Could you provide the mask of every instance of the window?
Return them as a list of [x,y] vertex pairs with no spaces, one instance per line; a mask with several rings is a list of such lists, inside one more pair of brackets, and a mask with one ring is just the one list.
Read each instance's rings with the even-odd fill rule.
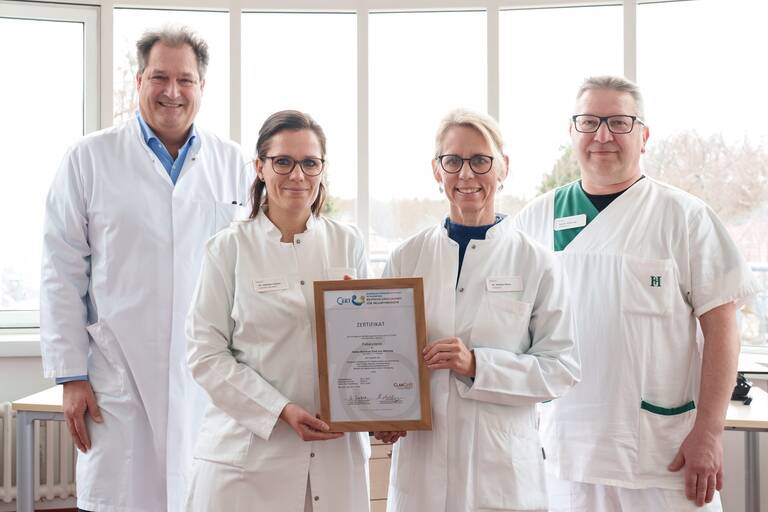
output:
[[[768,19],[768,4],[760,0],[729,1],[725,0],[695,1],[638,5],[638,78],[645,91],[646,117],[651,133],[644,162],[646,172],[702,198],[716,211],[765,287],[768,283],[768,175],[768,105],[764,98],[768,85],[768,69],[759,63],[764,60],[763,20]],[[754,303],[742,309],[741,322],[743,344],[768,345],[768,293],[762,293]],[[723,22],[730,19],[739,19],[739,24]]]
[[243,148],[247,155],[255,156],[255,149],[259,128],[268,116],[280,110],[293,109],[309,113],[322,127],[327,139],[327,174],[328,194],[325,207],[325,214],[346,222],[354,222],[357,179],[357,54],[356,15],[351,13],[243,13],[242,18],[242,122]]
[[[647,173],[698,195],[715,208],[762,281],[768,288],[768,120],[768,104],[762,99],[768,86],[761,21],[768,19],[768,4],[762,0],[671,0],[481,1],[464,10],[450,10],[454,0],[323,2],[323,8],[345,12],[311,12],[311,2],[293,3],[294,7],[308,6],[306,12],[275,12],[286,7],[281,0],[252,0],[245,2],[173,0],[174,10],[149,9],[145,0],[104,2],[102,20],[112,16],[113,55],[100,57],[114,71],[112,83],[99,81],[99,8],[74,5],[74,0],[51,4],[0,0],[0,38],[7,68],[25,69],[25,77],[0,82],[0,111],[13,121],[0,129],[5,151],[0,153],[0,215],[15,222],[0,223],[0,238],[12,241],[13,250],[0,251],[0,326],[36,325],[43,198],[63,152],[78,136],[111,123],[107,113],[98,119],[100,100],[113,101],[115,122],[130,118],[135,110],[135,42],[144,30],[167,23],[189,25],[209,42],[211,57],[198,125],[227,138],[231,119],[240,118],[244,153],[253,155],[258,129],[269,114],[288,107],[311,113],[323,127],[328,139],[329,200],[326,213],[348,223],[357,221],[366,232],[373,276],[380,272],[390,250],[404,239],[444,218],[448,205],[433,178],[430,165],[438,123],[452,108],[463,107],[483,112],[496,103],[510,161],[510,174],[498,199],[498,210],[512,215],[538,193],[576,177],[577,169],[569,151],[568,123],[578,85],[586,75],[623,74],[625,54],[636,63],[637,78],[644,91],[651,136],[644,164]],[[743,310],[741,320],[744,342],[768,348],[768,294]],[[240,67],[230,68],[230,23],[241,28]],[[55,94],[41,84],[55,75]],[[494,11],[489,21],[486,10],[500,7],[497,26]],[[624,24],[638,36],[624,40]],[[228,11],[232,5],[248,7],[252,12]],[[242,83],[230,92],[230,79]],[[488,41],[498,41],[498,48],[486,48]]]
[[6,122],[0,123],[0,138],[3,142],[3,150],[0,154],[0,219],[0,238],[3,242],[3,249],[0,253],[0,327],[28,327],[38,325],[40,269],[45,196],[66,148],[88,131],[94,130],[97,125],[96,23],[97,11],[93,8],[38,4],[26,5],[5,3],[0,5],[0,48],[13,50],[3,52],[3,66],[8,70],[17,70],[0,81],[0,109]]
[[[575,93],[582,80],[590,75],[623,74],[622,8],[618,6],[601,6],[514,10],[500,11],[500,121],[510,162],[509,173],[502,195],[501,211],[513,215],[531,199],[540,193],[565,183],[553,180],[544,186],[542,180],[550,176],[556,163],[570,154],[569,119],[573,113]],[[571,181],[568,176],[560,181]]]
[[196,121],[197,126],[226,138],[229,132],[229,17],[227,12],[133,9],[115,8],[114,13],[114,70],[113,74],[114,122],[117,123],[128,119],[135,114],[138,104],[135,76],[138,69],[136,58],[136,42],[145,30],[159,28],[166,24],[185,25],[198,32],[208,43],[210,60],[207,70],[202,102]]
[[486,12],[462,11],[458,12],[372,13],[369,18],[369,36],[371,227],[369,243],[373,274],[380,270],[390,250],[402,240],[428,226],[434,225],[447,215],[447,200],[439,191],[433,176],[430,162],[434,155],[434,135],[442,118],[453,108],[463,107],[485,113],[487,91]]

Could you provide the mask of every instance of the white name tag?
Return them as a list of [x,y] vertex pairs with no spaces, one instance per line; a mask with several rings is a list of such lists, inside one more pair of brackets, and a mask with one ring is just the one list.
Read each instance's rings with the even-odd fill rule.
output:
[[523,287],[522,278],[519,276],[509,276],[511,277],[489,278],[486,281],[487,291],[492,292],[509,292],[522,291]]
[[288,284],[287,279],[283,278],[272,278],[268,279],[263,279],[254,281],[255,292],[266,292],[273,291],[284,290],[288,289]]
[[555,219],[554,224],[554,230],[557,231],[585,226],[587,222],[586,214],[579,214],[572,216],[559,218]]

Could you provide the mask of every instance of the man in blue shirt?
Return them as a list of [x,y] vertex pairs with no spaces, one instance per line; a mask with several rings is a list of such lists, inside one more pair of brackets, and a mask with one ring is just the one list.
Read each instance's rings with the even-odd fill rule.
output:
[[139,107],[135,118],[85,137],[67,151],[50,189],[46,207],[41,293],[41,338],[44,373],[63,386],[63,406],[66,423],[80,452],[77,462],[77,507],[93,512],[182,510],[192,449],[206,402],[203,392],[194,384],[185,363],[184,320],[198,274],[205,241],[232,220],[237,204],[245,203],[252,174],[238,146],[194,126],[203,93],[208,56],[207,44],[188,29],[170,27],[145,33],[137,43]]

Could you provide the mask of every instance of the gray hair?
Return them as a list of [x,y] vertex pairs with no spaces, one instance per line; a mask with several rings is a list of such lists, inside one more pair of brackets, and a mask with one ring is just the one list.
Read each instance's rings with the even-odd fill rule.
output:
[[581,85],[576,96],[576,100],[580,99],[583,94],[590,90],[601,89],[605,89],[612,90],[629,94],[634,100],[637,110],[637,115],[645,121],[644,106],[644,101],[639,86],[635,83],[623,77],[608,75],[596,76],[586,78]]
[[459,108],[451,111],[443,118],[439,125],[435,140],[435,157],[439,156],[442,150],[442,146],[445,136],[450,128],[457,126],[462,126],[474,128],[480,133],[490,147],[494,157],[503,165],[503,157],[502,152],[503,144],[503,140],[500,129],[497,122],[491,117],[487,115],[469,110]]
[[145,70],[151,49],[158,42],[173,48],[177,48],[188,44],[192,49],[196,57],[199,75],[200,79],[204,79],[209,61],[208,45],[198,34],[188,27],[184,26],[180,26],[166,25],[159,29],[149,30],[145,31],[136,44],[138,68],[138,73],[142,74]]

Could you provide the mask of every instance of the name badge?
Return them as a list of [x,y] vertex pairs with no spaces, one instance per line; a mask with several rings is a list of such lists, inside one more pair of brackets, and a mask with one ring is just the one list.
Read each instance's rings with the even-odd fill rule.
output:
[[554,222],[554,230],[558,231],[586,226],[587,221],[586,214],[580,214],[572,216],[557,218]]
[[284,290],[288,289],[288,284],[287,279],[283,278],[271,278],[267,279],[255,280],[254,283],[255,291],[260,293],[262,292],[266,292]]
[[492,278],[488,278],[486,282],[487,292],[509,292],[522,291],[523,287],[522,278],[519,276],[509,276],[511,277]]

